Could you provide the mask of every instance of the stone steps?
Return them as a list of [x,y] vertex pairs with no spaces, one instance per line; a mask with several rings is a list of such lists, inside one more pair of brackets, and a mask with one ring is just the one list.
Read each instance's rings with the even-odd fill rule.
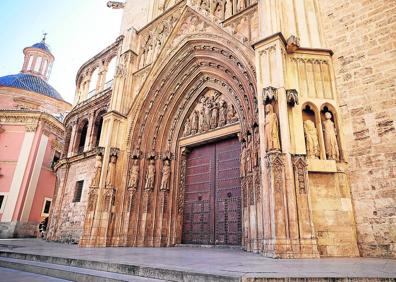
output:
[[130,265],[78,259],[53,256],[47,256],[34,254],[0,251],[0,267],[4,267],[68,280],[75,281],[100,281],[112,282],[119,281],[203,281],[215,281],[226,282],[241,281],[241,277],[235,276],[224,276],[207,273],[196,273],[187,271],[164,269],[148,266]]
[[145,282],[166,281],[164,280],[154,279],[122,274],[76,267],[32,261],[18,259],[6,258],[0,258],[0,267],[8,268],[28,272],[62,279],[70,281],[77,281],[86,282],[90,281],[105,282],[121,282],[128,281]]

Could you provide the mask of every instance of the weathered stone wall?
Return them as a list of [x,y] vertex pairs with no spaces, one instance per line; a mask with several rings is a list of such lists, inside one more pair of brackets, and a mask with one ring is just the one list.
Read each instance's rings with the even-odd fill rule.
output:
[[396,72],[396,1],[390,0],[341,0],[333,1],[319,0],[322,16],[322,22],[328,45],[334,52],[334,59],[337,85],[344,122],[344,134],[346,138],[349,156],[351,189],[355,211],[360,252],[364,256],[383,256],[396,257],[396,129],[396,96],[395,92]]
[[[49,239],[64,242],[78,242],[82,234],[88,196],[89,184],[94,172],[94,165],[95,159],[91,157],[71,164],[68,173],[66,171],[67,168],[61,168],[58,173],[58,176],[60,180],[58,190],[57,188],[56,203],[57,208],[61,205],[59,210],[53,210],[51,216],[51,222],[50,229],[54,228],[57,230],[50,230],[50,233],[54,232],[53,237]],[[76,182],[84,179],[82,194],[80,202],[73,202],[74,193],[75,193]],[[67,182],[63,189],[65,178],[67,176]]]
[[310,191],[312,214],[315,231],[318,241],[318,248],[321,256],[358,256],[359,252],[356,243],[356,232],[353,209],[351,202],[351,194],[348,185],[342,185],[347,182],[343,180],[345,174],[339,173],[309,173]]

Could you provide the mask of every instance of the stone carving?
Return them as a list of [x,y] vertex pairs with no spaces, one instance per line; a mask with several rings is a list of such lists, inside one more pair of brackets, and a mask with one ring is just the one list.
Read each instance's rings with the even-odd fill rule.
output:
[[161,24],[157,25],[151,30],[146,31],[143,36],[144,40],[141,49],[140,59],[140,63],[139,67],[142,68],[154,62],[156,58],[160,52],[167,38],[171,32],[177,20],[174,14],[161,22]]
[[277,101],[277,89],[273,87],[270,86],[263,89],[263,98],[264,104],[267,104],[273,101]]
[[128,186],[128,190],[134,190],[136,191],[138,186],[139,172],[139,160],[137,159],[133,159],[132,164],[132,166],[129,173]]
[[170,162],[168,159],[164,161],[164,164],[162,174],[162,178],[161,182],[160,191],[169,191],[170,189],[170,179],[171,171]]
[[286,96],[287,102],[290,106],[294,106],[298,104],[299,102],[298,97],[298,93],[296,89],[289,89],[287,90],[286,91]]
[[247,143],[243,142],[241,144],[240,162],[240,177],[244,178],[247,174],[246,170],[247,156],[247,151],[246,144]]
[[304,132],[306,144],[307,156],[309,158],[314,158],[316,159],[320,157],[319,144],[316,126],[315,125],[311,120],[307,120],[305,121],[304,122]]
[[233,1],[231,0],[226,0],[225,9],[225,17],[227,18],[233,15]]
[[238,121],[238,119],[236,111],[233,105],[232,105],[228,108],[227,115],[227,121],[230,123],[234,123]]
[[260,163],[260,143],[259,128],[257,125],[254,129],[254,138],[253,145],[254,143],[253,160],[253,167],[258,167]]
[[179,214],[183,214],[184,206],[184,198],[186,174],[187,161],[188,149],[184,148],[183,147],[181,155],[180,172],[179,187],[179,191],[177,201],[178,212]]
[[183,135],[184,137],[197,134],[198,133],[204,133],[210,130],[225,126],[228,124],[236,123],[239,120],[234,107],[232,104],[226,102],[221,93],[217,91],[209,90],[205,95],[200,98],[198,103],[190,115],[186,120],[184,126]]
[[308,166],[304,156],[302,155],[296,155],[292,157],[294,171],[296,187],[299,189],[300,194],[305,194],[307,189],[306,190],[307,182],[307,166]]
[[293,35],[292,35],[287,39],[286,44],[286,49],[288,53],[294,53],[300,46],[300,39],[297,37]]
[[99,185],[101,173],[102,167],[102,156],[101,154],[97,154],[95,159],[95,163],[94,167],[95,173],[93,178],[92,178],[90,187],[98,187]]
[[191,122],[190,118],[187,118],[186,123],[185,121],[185,126],[183,134],[183,136],[187,136],[191,135]]
[[125,3],[123,2],[113,1],[109,1],[107,2],[107,6],[108,8],[117,9],[123,9],[125,7]]
[[252,171],[252,152],[253,154],[252,146],[253,144],[251,135],[250,134],[247,136],[246,151],[246,167],[245,172],[247,173],[251,173]]
[[198,133],[199,125],[199,118],[198,113],[195,109],[195,111],[193,111],[191,119],[191,134],[195,134]]
[[225,125],[226,125],[227,117],[227,110],[225,102],[222,100],[220,100],[219,103],[219,109],[218,122],[218,126],[221,127]]
[[246,7],[246,3],[245,1],[247,0],[237,0],[237,7],[238,11],[241,11],[245,9]]
[[127,208],[129,213],[132,209],[133,201],[138,187],[139,173],[139,160],[137,159],[133,159],[132,164],[132,166],[129,173],[128,186],[127,184],[128,198],[128,205],[127,203],[128,208]]
[[329,112],[325,112],[325,121],[323,121],[324,143],[325,143],[326,155],[328,159],[335,160],[339,160],[339,150],[335,126],[334,127],[334,123],[331,119],[333,115]]
[[265,114],[266,112],[264,127],[265,131],[266,147],[266,151],[279,150],[280,150],[279,129],[279,125],[278,118],[276,114],[273,110],[273,105],[269,104],[265,106]]
[[116,167],[117,155],[111,155],[106,178],[106,188],[114,188],[115,186],[115,171]]
[[89,211],[93,211],[95,210],[98,194],[98,187],[92,186],[91,186],[88,193],[88,205],[87,210]]
[[154,159],[150,159],[149,164],[147,169],[147,173],[145,187],[145,191],[153,191],[154,187],[155,177],[155,161]]

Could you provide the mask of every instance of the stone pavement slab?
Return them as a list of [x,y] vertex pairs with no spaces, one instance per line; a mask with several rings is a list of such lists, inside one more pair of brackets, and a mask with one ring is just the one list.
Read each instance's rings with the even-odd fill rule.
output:
[[0,240],[0,251],[78,259],[111,263],[144,266],[166,269],[204,273],[218,275],[224,275],[236,277],[276,278],[295,277],[330,277],[339,278],[348,277],[357,278],[361,277],[368,278],[396,278],[396,260],[371,258],[333,258],[311,259],[276,259],[266,258],[258,254],[247,253],[241,250],[229,249],[183,247],[163,248],[81,248],[75,245],[68,245],[35,239],[17,239],[13,240]]

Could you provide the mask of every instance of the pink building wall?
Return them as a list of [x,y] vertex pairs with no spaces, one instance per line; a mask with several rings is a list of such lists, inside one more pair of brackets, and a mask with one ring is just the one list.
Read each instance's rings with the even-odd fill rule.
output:
[[42,216],[41,216],[45,198],[53,198],[55,188],[56,180],[56,176],[52,170],[51,166],[54,154],[54,150],[51,145],[52,139],[54,138],[50,137],[47,145],[45,154],[36,190],[34,197],[32,206],[29,217],[29,221],[34,221],[38,222],[41,220]]

